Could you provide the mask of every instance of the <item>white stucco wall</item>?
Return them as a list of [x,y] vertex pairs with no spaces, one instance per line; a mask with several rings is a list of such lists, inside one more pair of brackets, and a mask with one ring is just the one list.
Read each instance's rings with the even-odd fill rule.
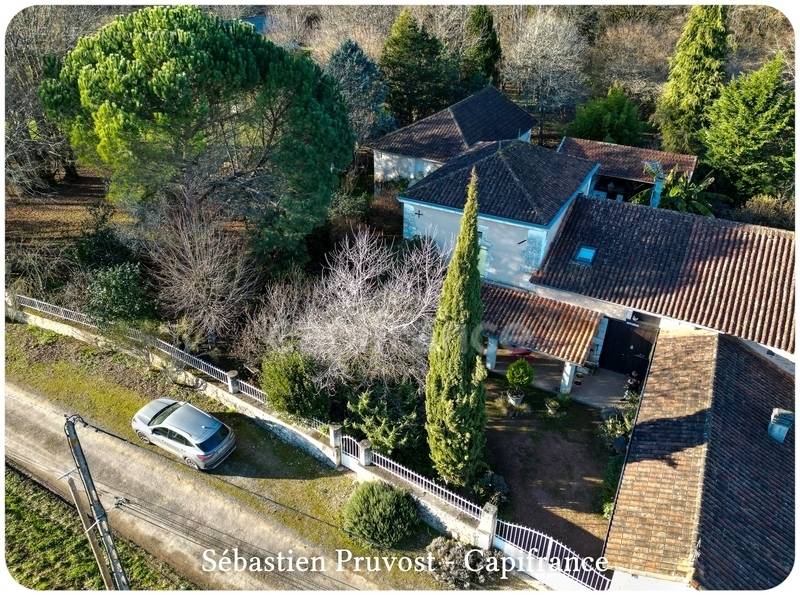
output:
[[379,183],[403,180],[416,181],[424,177],[439,168],[443,164],[433,161],[377,151],[373,151],[374,182]]
[[[485,273],[486,279],[526,289],[530,288],[529,278],[537,257],[536,253],[531,251],[530,246],[544,245],[547,231],[543,228],[537,229],[511,223],[505,223],[479,216],[478,226],[481,233],[481,245],[485,247],[487,253]],[[425,236],[433,238],[443,251],[451,251],[460,227],[461,212],[447,211],[425,205],[405,202],[404,207],[404,237]]]

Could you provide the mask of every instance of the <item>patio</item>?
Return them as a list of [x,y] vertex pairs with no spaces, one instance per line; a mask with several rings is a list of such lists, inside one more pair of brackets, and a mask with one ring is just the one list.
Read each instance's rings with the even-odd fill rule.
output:
[[[626,376],[609,370],[597,368],[593,373],[584,375],[576,374],[571,393],[571,398],[575,401],[602,411],[611,408],[618,408],[621,404],[625,390]],[[535,388],[552,393],[558,393],[562,378],[564,363],[561,361],[538,354],[531,354],[524,357],[534,368],[536,374],[533,384]],[[509,350],[500,348],[497,353],[497,359],[494,371],[504,374],[508,365],[519,358]]]

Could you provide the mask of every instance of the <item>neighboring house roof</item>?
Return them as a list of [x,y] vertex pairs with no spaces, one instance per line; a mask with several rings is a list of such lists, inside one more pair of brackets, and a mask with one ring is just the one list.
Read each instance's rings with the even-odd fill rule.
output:
[[659,161],[665,173],[674,169],[681,174],[687,174],[691,177],[697,165],[697,157],[692,155],[686,155],[583,139],[564,137],[558,149],[559,152],[599,162],[601,163],[600,175],[653,184],[653,177],[645,173],[645,163],[651,161]]
[[483,325],[486,333],[498,335],[501,344],[523,347],[565,361],[581,364],[585,362],[603,316],[594,311],[541,297],[530,292],[484,283],[481,294],[484,305]]
[[463,208],[472,168],[477,168],[479,210],[482,214],[546,226],[598,165],[586,160],[569,156],[519,140],[492,142],[482,142],[462,153],[403,192],[400,197],[457,209]]
[[533,117],[496,89],[490,86],[437,113],[388,134],[370,144],[372,149],[389,153],[425,159],[442,163],[481,141],[490,141],[517,138],[532,128],[534,123]]
[[662,331],[656,344],[609,529],[604,555],[616,569],[685,581],[704,589],[757,590],[774,587],[789,575],[794,562],[794,435],[792,430],[783,445],[769,438],[767,428],[773,408],[794,409],[794,378],[734,338],[707,331],[681,333]]
[[[707,327],[788,352],[794,352],[795,246],[792,232],[608,200],[578,197],[566,217],[561,229],[540,270],[532,273],[532,283],[581,294],[634,309]],[[590,266],[575,262],[576,251],[582,246],[596,247],[594,262]]]

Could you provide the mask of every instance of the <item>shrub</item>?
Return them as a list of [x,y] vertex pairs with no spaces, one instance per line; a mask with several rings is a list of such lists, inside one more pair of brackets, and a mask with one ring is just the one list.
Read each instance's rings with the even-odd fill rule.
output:
[[151,305],[145,290],[138,264],[124,263],[117,265],[96,270],[90,276],[87,288],[86,312],[102,323],[121,321],[128,322],[138,320],[150,313]]
[[[450,588],[462,590],[474,588],[483,588],[494,580],[494,575],[487,569],[492,559],[495,567],[499,569],[498,556],[494,551],[478,550],[472,546],[455,540],[442,537],[438,537],[432,541],[426,549],[433,557],[433,568],[432,573],[435,579]],[[467,552],[469,552],[469,568],[467,564]]]
[[360,484],[345,506],[343,513],[343,530],[363,544],[385,548],[392,547],[412,534],[419,521],[419,516],[416,504],[410,493],[379,481]]
[[520,391],[531,384],[535,376],[534,368],[524,359],[520,358],[509,365],[506,374],[506,379],[509,386],[512,390]]
[[383,385],[365,390],[353,395],[347,402],[348,418],[348,425],[353,427],[367,438],[378,452],[402,461],[413,459],[418,457],[420,447],[423,441],[420,405],[421,401],[417,388],[411,383],[401,383],[393,386]]
[[641,136],[644,125],[639,119],[637,106],[625,94],[621,86],[614,84],[609,88],[607,96],[591,100],[577,109],[576,118],[569,126],[567,131],[570,136],[625,145],[638,145],[641,141]]
[[600,489],[600,509],[605,519],[609,519],[613,511],[617,487],[622,472],[624,459],[624,455],[615,455],[609,459],[604,472],[603,482]]
[[506,501],[511,490],[503,476],[502,476],[487,469],[487,472],[481,477],[473,488],[474,493],[481,502],[488,502],[497,506]]
[[88,227],[75,242],[73,249],[73,258],[78,265],[88,268],[107,267],[122,263],[130,260],[132,255],[130,249],[120,240],[109,222],[113,212],[113,206],[105,200],[89,207],[91,221]]
[[328,398],[317,389],[313,382],[314,365],[312,359],[295,348],[270,350],[263,360],[261,382],[263,391],[269,396],[269,401],[277,410],[300,416],[326,419],[328,415]]
[[782,199],[775,196],[761,194],[753,197],[747,201],[745,205],[733,211],[732,218],[738,221],[754,224],[793,230],[795,225],[795,205],[793,199]]

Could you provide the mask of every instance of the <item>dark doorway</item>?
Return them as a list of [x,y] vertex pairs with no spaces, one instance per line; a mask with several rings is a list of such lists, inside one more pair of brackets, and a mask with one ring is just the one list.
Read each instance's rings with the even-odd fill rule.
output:
[[657,329],[630,324],[624,321],[609,319],[607,329],[599,362],[599,367],[627,375],[636,370],[640,379],[644,378],[646,374],[651,350],[657,334]]

